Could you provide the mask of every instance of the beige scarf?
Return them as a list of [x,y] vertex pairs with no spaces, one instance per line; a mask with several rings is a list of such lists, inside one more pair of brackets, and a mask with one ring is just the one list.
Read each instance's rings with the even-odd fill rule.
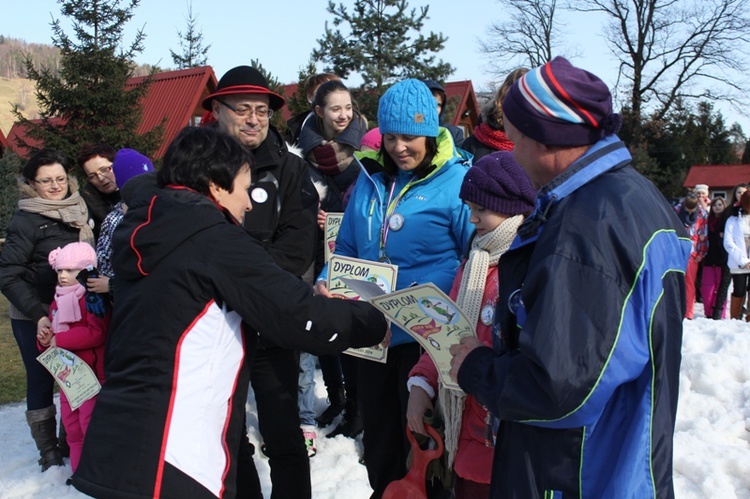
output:
[[[463,310],[471,324],[478,324],[488,269],[497,265],[502,254],[506,252],[512,242],[523,219],[523,215],[517,215],[503,221],[494,231],[474,238],[468,259],[464,266],[464,270],[456,302],[459,307]],[[462,415],[464,408],[464,399],[466,395],[463,391],[447,389],[439,382],[438,408],[445,423],[445,448],[448,458],[448,466],[452,468],[457,448],[462,422]]]
[[18,204],[18,208],[23,211],[39,214],[52,219],[60,221],[72,227],[79,229],[79,241],[95,245],[93,232],[88,223],[89,217],[87,207],[83,199],[76,190],[71,195],[64,199],[60,200],[49,200],[38,197],[27,198],[19,200]]

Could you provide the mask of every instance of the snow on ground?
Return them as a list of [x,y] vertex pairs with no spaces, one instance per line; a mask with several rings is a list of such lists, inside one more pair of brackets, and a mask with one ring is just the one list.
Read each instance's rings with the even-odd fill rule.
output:
[[[674,469],[676,496],[680,499],[702,499],[706,498],[743,499],[750,496],[750,324],[734,320],[713,321],[703,318],[697,304],[695,321],[685,321],[678,418],[675,434]],[[84,497],[79,492],[63,484],[70,474],[70,467],[54,468],[42,474],[36,463],[38,457],[24,419],[24,403],[0,406],[0,498]],[[341,436],[327,440],[319,432],[318,455],[311,459],[312,486],[314,499],[342,498],[368,498],[370,493],[365,468],[357,462],[362,451],[361,440],[353,441]],[[256,451],[256,459],[265,497],[270,497],[269,462]],[[325,391],[319,370],[316,374],[316,412],[321,412],[325,406]],[[258,446],[257,418],[252,404],[247,406],[251,440]]]

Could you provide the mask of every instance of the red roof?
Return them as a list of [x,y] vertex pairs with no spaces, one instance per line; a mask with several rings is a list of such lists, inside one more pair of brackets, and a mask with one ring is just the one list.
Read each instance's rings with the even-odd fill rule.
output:
[[[201,116],[204,111],[201,105],[204,98],[215,90],[218,82],[211,66],[194,68],[158,73],[152,77],[151,85],[143,103],[143,113],[141,122],[138,132],[143,133],[158,125],[166,116],[164,140],[160,148],[154,153],[153,158],[161,158],[164,154],[168,145],[181,129],[190,124],[191,117]],[[128,80],[125,89],[127,90],[142,83],[146,77],[136,77]]]
[[[26,158],[29,156],[29,152],[28,148],[19,145],[18,139],[27,144],[35,148],[39,148],[43,147],[43,143],[40,141],[27,136],[26,129],[17,122],[13,124],[7,136],[8,148],[22,158]],[[49,120],[51,124],[55,125],[60,122],[60,118],[53,118]],[[40,119],[34,119],[29,121],[36,124],[40,124],[42,120]]]
[[[209,66],[158,73],[152,77],[151,84],[142,104],[142,118],[138,132],[143,133],[160,124],[165,117],[165,130],[162,144],[152,156],[152,159],[162,158],[168,145],[180,130],[189,124],[192,117],[200,117],[204,111],[201,105],[202,100],[216,89],[217,81],[213,69]],[[17,145],[16,138],[20,137],[34,147],[40,147],[42,144],[27,137],[24,128],[15,123],[8,134],[8,142],[12,150],[24,158],[27,154],[25,150]],[[146,77],[129,78],[125,88],[127,90],[142,83]],[[36,124],[41,120],[30,120]],[[52,118],[53,123],[57,120]]]
[[[471,128],[467,131],[472,132],[473,127],[477,125],[479,117],[479,108],[478,104],[471,80],[466,80],[455,82],[449,82],[445,84],[446,99],[449,100],[454,97],[458,97],[459,101],[456,107],[456,112],[450,124],[455,125],[471,123]],[[462,119],[467,110],[469,114]]]
[[283,86],[283,94],[282,96],[286,99],[287,103],[281,110],[282,117],[285,122],[289,120],[293,117],[291,111],[288,106],[289,101],[291,100],[297,91],[299,84],[297,83],[291,83]]
[[711,190],[728,190],[740,183],[745,183],[750,181],[750,164],[743,164],[741,165],[696,165],[692,166],[683,184],[684,187],[691,188],[698,184],[707,184]]

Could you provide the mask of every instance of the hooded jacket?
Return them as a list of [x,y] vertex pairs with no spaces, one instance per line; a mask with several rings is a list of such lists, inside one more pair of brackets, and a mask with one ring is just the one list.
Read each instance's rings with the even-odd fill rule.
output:
[[166,187],[152,195],[142,189],[115,232],[113,239],[117,302],[108,339],[105,366],[106,379],[89,426],[79,467],[72,482],[79,491],[98,497],[126,498],[145,497],[234,497],[235,491],[237,458],[251,363],[258,330],[260,337],[280,345],[320,354],[333,354],[353,345],[373,345],[382,340],[386,326],[383,316],[368,304],[326,299],[312,294],[311,287],[277,266],[262,245],[205,196],[186,189]]
[[496,335],[501,334],[500,354],[485,346],[473,350],[465,359],[458,373],[458,384],[501,420],[493,464],[491,498],[615,498],[674,497],[672,474],[672,444],[678,397],[685,290],[684,276],[691,244],[683,227],[659,191],[630,166],[631,156],[616,136],[600,140],[586,154],[539,191],[535,210],[519,229],[519,235],[499,262],[500,290],[495,320]]
[[[396,207],[395,212],[403,216],[403,226],[398,230],[389,229],[384,251],[391,263],[398,266],[396,289],[403,289],[413,284],[433,283],[447,294],[450,289],[465,250],[475,227],[469,222],[470,210],[458,196],[468,161],[459,154],[447,130],[441,128],[438,137],[438,151],[432,163],[438,167],[423,179],[416,181],[412,172],[399,172],[395,180],[393,201],[409,182],[414,181]],[[380,249],[381,231],[389,200],[390,184],[386,186],[383,172],[370,176],[363,167],[346,209],[336,241],[336,254],[374,261],[381,259]],[[415,341],[406,332],[393,325],[390,346]],[[378,158],[377,151],[361,154],[374,159]],[[318,279],[327,279],[327,265]]]

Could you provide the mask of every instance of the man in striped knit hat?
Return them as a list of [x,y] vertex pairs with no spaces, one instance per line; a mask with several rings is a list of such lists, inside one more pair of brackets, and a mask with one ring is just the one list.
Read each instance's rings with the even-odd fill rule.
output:
[[632,168],[630,153],[616,135],[621,118],[612,111],[610,90],[599,78],[559,57],[523,76],[513,85],[503,102],[506,133],[515,146],[514,155],[538,189],[534,211],[519,228],[518,235],[499,263],[500,290],[493,331],[498,338],[494,350],[471,339],[453,347],[452,373],[466,393],[472,394],[500,420],[492,471],[491,497],[556,498],[646,497],[673,498],[672,445],[676,414],[685,290],[684,274],[691,246],[683,227],[660,192]]

